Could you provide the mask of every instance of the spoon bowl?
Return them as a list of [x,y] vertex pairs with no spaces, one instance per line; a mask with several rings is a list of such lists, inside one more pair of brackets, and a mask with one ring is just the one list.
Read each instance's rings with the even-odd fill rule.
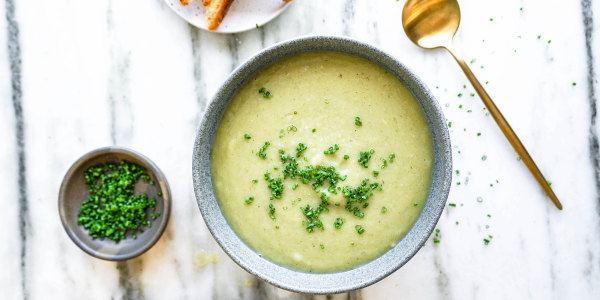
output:
[[402,19],[404,29],[406,34],[412,42],[423,48],[429,49],[449,46],[454,35],[457,31],[460,23],[460,9],[456,0],[437,0],[433,1],[427,0],[408,0],[403,10]]

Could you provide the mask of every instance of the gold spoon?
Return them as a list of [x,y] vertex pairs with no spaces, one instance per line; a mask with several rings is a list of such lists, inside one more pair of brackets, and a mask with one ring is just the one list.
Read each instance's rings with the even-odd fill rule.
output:
[[562,205],[550,187],[548,183],[523,145],[515,133],[465,62],[451,50],[451,41],[459,26],[460,20],[460,9],[456,0],[408,0],[403,8],[402,23],[405,31],[410,40],[419,46],[426,49],[440,48],[444,48],[450,52],[462,69],[502,131],[536,179],[546,192],[558,209],[562,210]]

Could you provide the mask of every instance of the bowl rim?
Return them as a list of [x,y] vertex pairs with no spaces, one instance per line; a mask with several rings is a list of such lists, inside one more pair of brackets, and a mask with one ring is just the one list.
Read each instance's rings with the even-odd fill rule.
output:
[[[63,227],[70,238],[78,247],[91,256],[108,261],[122,261],[134,258],[144,253],[155,245],[165,231],[170,218],[171,204],[171,197],[170,188],[165,176],[155,163],[145,156],[138,152],[125,147],[115,146],[108,146],[95,149],[86,153],[76,160],[69,168],[64,176],[59,190],[58,205],[59,214]],[[95,250],[83,241],[79,239],[67,221],[66,201],[68,201],[66,196],[68,184],[76,171],[90,160],[108,154],[120,154],[133,157],[147,164],[151,172],[156,178],[158,183],[161,187],[163,206],[162,218],[158,224],[158,229],[149,241],[143,247],[137,248],[134,251],[126,253],[108,254]]]
[[[197,130],[192,159],[192,171],[194,190],[197,203],[207,227],[219,245],[232,260],[248,272],[275,286],[291,291],[312,294],[332,294],[345,292],[365,287],[381,280],[401,267],[413,257],[426,241],[433,231],[445,206],[451,185],[452,175],[452,161],[450,139],[444,116],[437,101],[431,92],[413,72],[389,54],[369,44],[347,37],[317,35],[300,37],[277,43],[260,51],[236,68],[227,78],[217,91],[207,106]],[[263,257],[247,245],[237,236],[224,217],[214,193],[210,160],[213,139],[224,110],[238,90],[242,86],[257,72],[282,59],[298,53],[316,50],[329,50],[353,54],[366,59],[384,68],[394,75],[408,88],[419,103],[425,114],[432,137],[434,153],[434,163],[432,167],[432,181],[426,202],[418,218],[409,230],[394,247],[373,260],[352,269],[330,273],[310,273],[281,266]]]

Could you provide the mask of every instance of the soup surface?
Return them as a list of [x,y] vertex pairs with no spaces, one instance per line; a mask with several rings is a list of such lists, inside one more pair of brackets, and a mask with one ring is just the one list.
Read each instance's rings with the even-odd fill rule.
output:
[[431,137],[425,117],[419,105],[407,88],[386,69],[357,56],[331,51],[316,51],[298,54],[278,62],[259,72],[242,87],[228,106],[219,124],[212,149],[212,168],[214,185],[220,206],[226,218],[241,239],[263,256],[280,265],[309,272],[330,272],[349,269],[372,260],[391,248],[404,236],[419,215],[429,191],[433,161]]

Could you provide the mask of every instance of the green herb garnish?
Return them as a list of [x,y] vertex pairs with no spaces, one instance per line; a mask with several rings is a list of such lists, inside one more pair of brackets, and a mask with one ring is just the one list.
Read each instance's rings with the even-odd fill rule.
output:
[[272,97],[272,93],[265,88],[266,87],[261,87],[258,92],[258,93],[263,95],[264,98],[268,98],[267,99]]
[[245,135],[244,133],[244,138],[247,139],[251,139],[251,135],[246,133]]
[[328,211],[328,203],[329,197],[327,197],[325,193],[321,193],[321,199],[322,201],[320,205],[314,208],[308,205],[304,208],[302,207],[300,208],[303,214],[307,219],[307,221],[303,221],[303,225],[305,225],[307,232],[311,233],[314,232],[315,227],[324,230],[324,227],[322,222],[319,218],[320,213],[324,211]]
[[[91,167],[84,172],[84,176],[89,195],[82,205],[78,215],[78,224],[84,225],[92,239],[108,237],[116,242],[126,238],[127,232],[131,230],[131,236],[134,237],[137,232],[143,232],[142,226],[150,227],[151,221],[147,219],[147,208],[155,210],[156,200],[145,194],[135,195],[135,184],[140,179],[148,184],[152,181],[145,168],[132,163],[122,161],[118,163],[108,163]],[[156,218],[161,214],[151,214]]]
[[269,217],[273,220],[275,220],[276,219],[275,214],[275,209],[272,203],[270,203],[269,206]]
[[266,141],[262,147],[261,147],[257,153],[257,157],[258,156],[262,159],[266,159],[267,156],[265,152],[268,147],[270,146],[270,142],[268,141]]
[[335,154],[336,151],[339,150],[339,146],[336,144],[334,144],[334,146],[329,147],[328,150],[324,151],[324,154]]
[[375,182],[372,184],[367,184],[368,178],[365,178],[357,188],[344,187],[342,191],[347,200],[345,208],[348,211],[352,213],[359,218],[363,218],[364,214],[361,210],[361,208],[365,208],[369,206],[368,198],[374,194],[371,190],[379,188],[379,183]]
[[344,222],[344,219],[340,217],[337,217],[335,223],[334,221],[334,226],[336,229],[340,229]]
[[358,126],[362,126],[362,122],[359,116],[358,116],[356,117],[355,118],[355,125]]
[[363,165],[364,168],[368,168],[368,163],[371,158],[371,153],[369,152],[360,152],[358,161],[359,163],[359,164]]
[[296,152],[296,157],[298,158],[302,155],[302,151],[303,153],[307,148],[307,146],[302,143],[299,143],[296,149],[297,153]]
[[366,231],[365,230],[361,225],[356,225],[355,228],[358,233],[358,234],[362,234]]

